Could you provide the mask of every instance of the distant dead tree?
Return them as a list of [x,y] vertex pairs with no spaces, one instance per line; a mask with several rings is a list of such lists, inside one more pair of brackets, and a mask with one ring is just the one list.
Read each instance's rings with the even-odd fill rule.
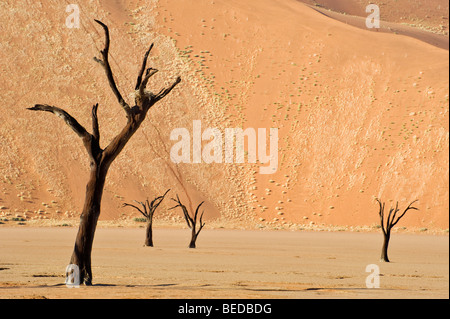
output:
[[379,212],[381,227],[383,234],[384,238],[381,255],[381,261],[385,262],[389,262],[388,253],[388,247],[392,229],[406,213],[409,210],[418,210],[418,208],[412,206],[417,200],[415,200],[409,204],[405,210],[398,217],[397,214],[399,212],[398,205],[397,201],[395,208],[390,208],[390,209],[386,219],[384,210],[385,208],[385,203],[383,203],[378,199],[376,199],[379,205]]
[[123,204],[123,207],[129,206],[134,208],[140,212],[146,219],[147,222],[145,242],[143,245],[153,247],[152,225],[154,213],[158,207],[164,199],[166,195],[170,190],[169,188],[162,196],[155,197],[157,198],[153,199],[150,203],[148,199],[144,202],[140,202],[136,201],[135,202],[141,205],[142,209],[132,204],[126,203]]
[[[174,209],[178,207],[181,207],[187,224],[190,229],[191,229],[191,240],[189,246],[189,248],[196,248],[196,241],[199,234],[202,229],[205,225],[206,224],[202,222],[202,219],[204,212],[203,210],[199,220],[200,221],[196,220],[198,219],[198,214],[200,206],[205,202],[201,202],[197,207],[194,216],[195,217],[191,217],[185,205],[182,204],[178,196],[177,194],[177,199],[172,198],[172,200],[176,202],[178,204],[177,205],[169,209]],[[197,231],[197,224],[199,221],[199,227]]]
[[107,147],[103,149],[100,146],[100,135],[97,115],[98,103],[92,107],[92,134],[87,131],[78,121],[65,111],[57,107],[41,104],[37,104],[28,110],[50,112],[63,119],[68,126],[81,138],[89,156],[90,164],[90,175],[86,190],[86,195],[74,248],[70,263],[78,266],[80,274],[80,284],[92,285],[91,254],[95,230],[100,213],[101,201],[107,173],[110,166],[145,119],[150,108],[170,93],[181,80],[179,76],[170,87],[161,90],[156,94],[146,90],[148,81],[158,70],[151,68],[146,69],[148,56],[153,46],[153,43],[145,54],[135,87],[136,93],[134,106],[130,107],[123,98],[116,85],[108,58],[110,45],[110,40],[108,27],[100,21],[95,20],[104,30],[106,39],[105,47],[101,52],[101,58],[94,58],[104,69],[111,89],[124,111],[128,122],[118,135],[114,137]]

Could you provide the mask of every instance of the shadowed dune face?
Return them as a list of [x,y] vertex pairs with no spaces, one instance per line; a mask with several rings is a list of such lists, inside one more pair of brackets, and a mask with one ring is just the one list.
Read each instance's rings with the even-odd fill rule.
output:
[[[21,1],[0,4],[11,8],[0,13],[4,23],[0,61],[4,110],[0,115],[0,187],[0,214],[23,215],[36,222],[50,218],[64,219],[77,218],[82,206],[88,173],[88,161],[80,141],[61,120],[51,115],[30,113],[24,109],[39,102],[64,108],[89,128],[91,104],[99,103],[99,118],[103,147],[114,137],[126,121],[109,88],[102,69],[91,60],[103,46],[104,36],[92,22],[96,17],[111,28],[111,63],[120,91],[130,101],[142,57],[151,42],[156,43],[148,64],[160,70],[148,86],[156,92],[180,74],[183,81],[170,97],[150,112],[149,117],[112,166],[106,183],[101,219],[127,219],[135,216],[133,211],[121,208],[123,201],[151,199],[172,188],[168,198],[178,193],[194,208],[205,199],[205,217],[210,220],[221,217],[222,225],[294,229],[327,227],[331,225],[370,226],[379,223],[375,196],[404,206],[418,197],[420,211],[408,214],[399,225],[411,228],[448,229],[448,52],[410,37],[363,30],[327,17],[300,2],[292,0],[230,1],[186,1],[139,1],[81,1],[81,28],[69,30],[64,24],[67,14],[64,6],[34,4],[30,6]],[[258,163],[175,164],[170,160],[171,130],[186,127],[192,134],[193,120],[202,120],[202,128],[278,128],[278,171],[272,175],[260,175]],[[413,5],[390,10],[386,20],[395,24],[413,20],[426,14],[424,21],[434,32],[440,18],[448,23],[448,6],[423,12],[424,6]],[[358,15],[365,2],[355,0],[343,7],[330,7],[343,2],[318,2],[326,8]],[[167,210],[172,204],[167,199],[154,217],[170,222],[183,222],[180,213]]]
[[[442,0],[416,0],[412,1],[408,0],[390,0],[377,4],[380,8],[381,19],[387,22],[400,23],[423,29],[448,36],[449,24],[448,18],[449,14],[449,5],[448,1]],[[299,0],[302,2],[311,5],[331,10],[338,13],[362,17],[367,17],[366,6],[374,2],[362,0]]]
[[[449,50],[448,23],[448,3],[439,0],[432,3],[425,3],[421,1],[411,2],[399,1],[401,2],[393,1],[384,3],[377,5],[380,16],[380,26],[369,29],[374,32],[382,32],[408,36],[440,48]],[[372,9],[368,8],[370,1],[313,1],[308,0],[302,1],[324,15],[342,22],[362,29],[369,30],[366,25],[366,18],[373,13]]]

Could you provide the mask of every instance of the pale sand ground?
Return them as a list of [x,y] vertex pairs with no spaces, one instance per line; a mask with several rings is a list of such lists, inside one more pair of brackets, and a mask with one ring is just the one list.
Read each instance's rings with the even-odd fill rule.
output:
[[[143,247],[144,228],[101,228],[97,230],[92,257],[93,263],[94,286],[69,289],[64,285],[64,273],[73,245],[76,228],[15,228],[5,227],[0,230],[0,298],[247,298],[449,298],[449,245],[448,236],[409,234],[393,234],[390,249],[391,263],[380,263],[379,257],[382,238],[380,233],[264,231],[218,230],[205,229],[199,236],[197,249],[188,249],[189,231],[185,229],[154,229],[155,248]],[[366,289],[366,267],[369,263],[379,265],[381,274],[379,289]]]

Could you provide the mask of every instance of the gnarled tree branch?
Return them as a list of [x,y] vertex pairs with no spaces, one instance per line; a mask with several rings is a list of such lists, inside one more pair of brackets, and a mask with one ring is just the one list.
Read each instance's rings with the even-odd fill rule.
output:
[[95,61],[102,65],[105,70],[108,80],[110,86],[119,103],[125,111],[128,118],[131,116],[131,110],[130,106],[126,103],[118,89],[114,79],[112,71],[109,62],[109,58],[108,58],[110,43],[109,31],[108,27],[99,20],[94,20],[104,28],[106,41],[105,42],[105,48],[101,51],[102,59],[94,58]]
[[34,111],[44,111],[52,113],[59,117],[63,119],[66,124],[81,138],[91,160],[98,162],[101,155],[102,151],[99,145],[99,138],[98,127],[96,116],[98,104],[94,105],[92,112],[93,118],[93,123],[94,135],[90,134],[78,121],[67,112],[60,108],[44,104],[37,104],[33,107],[27,109]]
[[[202,218],[203,218],[204,211],[202,211],[202,214],[201,214],[199,222],[200,222],[200,226],[196,234],[197,237],[198,235],[202,229],[205,225],[206,224],[202,222]],[[197,220],[197,218],[200,206],[204,203],[204,201],[202,202],[197,206],[196,211],[194,216],[194,220]]]
[[129,206],[134,208],[140,212],[144,217],[148,219],[149,217],[149,215],[146,208],[145,204],[141,202],[135,201],[135,202],[140,204],[143,208],[144,211],[143,211],[138,207],[132,204],[126,203],[124,203],[122,207],[124,207]]
[[139,87],[139,94],[142,98],[144,95],[144,91],[150,78],[159,71],[156,69],[150,68],[148,69],[147,69],[145,77],[142,81]]
[[93,131],[92,135],[99,143],[100,137],[99,127],[97,114],[98,109],[98,103],[94,105],[92,109],[92,125]]
[[83,138],[89,138],[89,134],[83,126],[79,124],[77,120],[74,118],[67,112],[60,108],[44,104],[37,104],[33,107],[29,108],[27,108],[28,110],[37,111],[44,111],[52,113],[59,117],[63,119],[68,126],[80,137]]
[[164,199],[167,194],[170,190],[169,188],[162,196],[159,196],[152,200],[150,204],[148,201],[148,198],[146,201],[150,211],[150,213],[153,217],[154,212],[158,207]]
[[176,86],[178,84],[181,82],[181,78],[179,77],[177,77],[177,79],[175,81],[169,88],[163,89],[157,94],[155,100],[158,101],[168,95]]
[[141,69],[140,69],[135,88],[135,90],[138,90],[140,88],[142,80],[143,75],[146,69],[146,66],[149,54],[152,49],[154,45],[153,42],[150,47],[146,53],[145,53]]
[[[391,228],[397,224],[401,218],[405,215],[408,210],[420,210],[416,207],[414,207],[411,205],[418,201],[418,199],[416,199],[408,205],[408,206],[404,211],[397,219],[398,220],[393,221],[392,224]],[[395,219],[395,214],[394,217]]]

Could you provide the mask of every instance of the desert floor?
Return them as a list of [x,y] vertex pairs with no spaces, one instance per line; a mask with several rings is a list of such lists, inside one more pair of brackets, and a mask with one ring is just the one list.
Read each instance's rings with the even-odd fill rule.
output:
[[[449,240],[447,235],[393,234],[389,250],[391,263],[382,263],[378,261],[383,236],[379,233],[350,232],[264,231],[205,229],[199,236],[196,249],[188,249],[190,230],[184,229],[154,228],[154,248],[143,247],[144,228],[97,228],[92,257],[93,265],[94,286],[69,289],[64,285],[64,272],[69,260],[77,229],[73,227],[1,227],[0,232],[0,298],[150,298],[154,299],[197,298],[281,298],[285,299],[316,298],[449,298]],[[380,272],[380,288],[366,288],[366,279],[371,273],[366,271],[366,267],[371,264],[378,265]]]

